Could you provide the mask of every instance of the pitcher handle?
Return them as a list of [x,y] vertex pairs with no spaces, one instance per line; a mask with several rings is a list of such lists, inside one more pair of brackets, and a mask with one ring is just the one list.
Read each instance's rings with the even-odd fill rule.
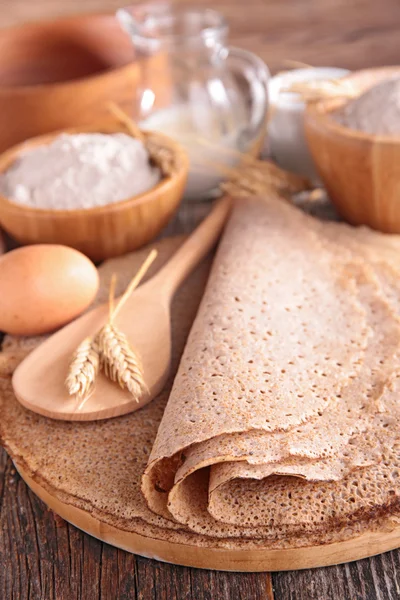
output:
[[266,122],[268,107],[268,82],[270,78],[270,72],[263,60],[252,52],[235,47],[229,47],[226,58],[228,66],[232,64],[241,74],[245,79],[249,87],[251,99],[253,103],[250,125],[253,130],[257,132],[261,130]]

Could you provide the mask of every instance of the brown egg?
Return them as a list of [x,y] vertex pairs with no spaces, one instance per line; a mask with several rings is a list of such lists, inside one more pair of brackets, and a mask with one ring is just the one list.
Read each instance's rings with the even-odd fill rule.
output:
[[75,318],[91,304],[97,292],[99,284],[98,272],[94,265],[86,256],[74,249],[60,245],[33,245],[16,249],[0,257],[0,331],[15,335],[37,335],[55,330]]

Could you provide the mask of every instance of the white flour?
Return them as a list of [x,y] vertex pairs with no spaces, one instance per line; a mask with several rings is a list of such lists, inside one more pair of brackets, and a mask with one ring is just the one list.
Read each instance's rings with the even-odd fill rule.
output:
[[381,135],[400,135],[400,78],[395,78],[384,81],[372,87],[358,97],[350,101],[332,115],[341,124],[347,127],[367,133]]
[[61,134],[52,143],[26,151],[17,160],[0,178],[0,193],[18,203],[37,208],[68,210],[101,206],[123,200],[147,191],[156,185],[161,179],[160,170],[150,165],[148,152],[140,141],[121,133],[113,134],[90,133],[86,134]]

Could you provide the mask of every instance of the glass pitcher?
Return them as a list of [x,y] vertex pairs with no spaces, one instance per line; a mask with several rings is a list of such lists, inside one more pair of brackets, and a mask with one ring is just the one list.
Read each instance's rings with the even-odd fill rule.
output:
[[268,97],[267,86],[270,73],[263,61],[252,53],[236,48],[227,47],[228,26],[222,15],[211,9],[193,9],[166,3],[147,3],[117,10],[117,18],[124,29],[129,33],[141,66],[141,80],[138,86],[135,102],[134,113],[142,128],[161,131],[174,138],[186,148],[190,159],[190,171],[185,197],[196,200],[203,199],[213,194],[220,183],[239,162],[243,153],[255,155],[260,151],[265,131]]

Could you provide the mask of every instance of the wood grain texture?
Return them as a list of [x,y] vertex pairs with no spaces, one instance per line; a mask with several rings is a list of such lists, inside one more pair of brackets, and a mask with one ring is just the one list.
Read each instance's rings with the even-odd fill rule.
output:
[[281,573],[274,574],[273,579],[276,599],[305,600],[317,600],[335,598],[342,600],[398,600],[400,596],[400,551],[394,551],[379,556],[349,564],[310,571]]
[[[371,559],[347,565],[303,572],[276,573],[271,577],[266,574],[250,574],[216,573],[166,565],[134,556],[101,543],[55,517],[26,487],[16,474],[4,451],[0,451],[0,598],[6,600],[110,600],[274,600],[398,600],[400,596],[400,553],[396,551]],[[294,59],[317,65],[330,65],[354,68],[400,63],[400,45],[398,39],[400,23],[400,3],[396,0],[284,0],[247,0],[245,4],[236,0],[214,0],[213,6],[224,13],[231,23],[231,43],[257,52],[274,71],[282,67],[284,59]],[[121,5],[121,0],[37,0],[31,3],[24,0],[0,0],[0,27],[38,19],[102,10],[114,10]],[[168,228],[168,234],[191,230],[207,210],[204,205],[183,206],[176,220]],[[197,0],[196,4],[210,5],[209,0]],[[193,0],[180,0],[188,5]]]
[[[232,44],[251,50],[259,54],[274,71],[281,67],[284,59],[293,59],[317,65],[325,65],[355,68],[400,63],[400,50],[398,38],[398,29],[400,21],[400,4],[395,0],[382,0],[375,2],[368,0],[284,0],[247,0],[243,2],[235,0],[179,0],[184,5],[210,6],[222,12],[230,22]],[[47,18],[99,11],[113,11],[124,3],[119,0],[45,0],[30,2],[23,0],[0,0],[0,26],[4,26]]]
[[268,574],[235,574],[211,572],[168,565],[140,558],[102,543],[71,526],[46,508],[44,504],[22,483],[5,452],[0,451],[0,496],[1,500],[0,519],[0,599],[5,600],[194,600],[234,600],[238,599],[273,600],[270,578]]

